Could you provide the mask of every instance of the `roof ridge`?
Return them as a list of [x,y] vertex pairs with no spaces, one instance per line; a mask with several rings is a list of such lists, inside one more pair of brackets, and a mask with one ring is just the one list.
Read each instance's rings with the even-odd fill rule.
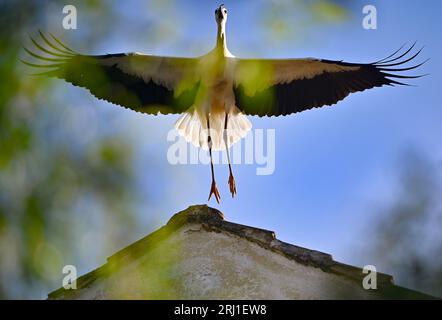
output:
[[[115,253],[108,258],[106,264],[80,277],[77,281],[77,288],[89,287],[96,279],[108,276],[108,270],[114,271],[129,261],[135,260],[141,257],[158,243],[186,225],[200,224],[205,231],[212,232],[225,232],[252,242],[266,249],[282,255],[301,264],[318,268],[325,272],[341,276],[360,283],[365,276],[361,268],[338,262],[333,259],[332,255],[318,251],[309,249],[284,242],[276,238],[275,232],[226,221],[222,212],[206,205],[194,205],[173,215],[165,225],[153,232]],[[386,297],[394,298],[398,294],[405,297],[422,298],[427,299],[433,297],[419,292],[394,285],[393,276],[377,272],[378,290],[382,290]],[[47,295],[50,299],[56,298],[60,295],[69,295],[69,291],[61,288]]]

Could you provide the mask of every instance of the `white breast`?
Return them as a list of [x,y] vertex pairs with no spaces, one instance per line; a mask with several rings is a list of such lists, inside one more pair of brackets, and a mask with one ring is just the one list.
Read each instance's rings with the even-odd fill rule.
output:
[[[222,61],[212,53],[201,58],[201,71],[202,87],[199,92],[196,104],[181,116],[175,124],[175,127],[183,137],[197,147],[208,148],[208,140],[207,117],[210,123],[210,132],[213,150],[225,150],[224,136],[225,120],[225,115],[228,114],[227,137],[227,145],[229,147],[247,135],[252,126],[250,122],[244,114],[236,107],[233,89],[234,59],[225,59]],[[221,64],[224,68],[218,68]],[[220,63],[215,66],[214,63]]]

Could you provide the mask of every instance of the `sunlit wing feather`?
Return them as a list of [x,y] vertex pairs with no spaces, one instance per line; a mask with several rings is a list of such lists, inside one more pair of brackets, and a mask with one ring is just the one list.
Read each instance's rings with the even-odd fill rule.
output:
[[198,60],[190,58],[163,57],[130,53],[99,55],[94,56],[77,54],[66,46],[58,39],[51,35],[53,41],[40,32],[43,45],[31,38],[36,50],[32,51],[25,48],[25,50],[37,63],[22,61],[26,64],[43,71],[38,74],[64,79],[76,86],[87,88],[97,98],[140,112],[151,114],[164,113],[181,113],[191,107],[195,100],[200,81],[197,75]]
[[394,59],[402,48],[385,59],[375,63],[363,64],[309,58],[303,59],[272,60],[268,59],[235,59],[234,93],[237,107],[247,114],[262,116],[273,116],[286,115],[324,106],[335,104],[352,93],[386,85],[407,85],[394,79],[411,79],[421,77],[402,75],[397,73],[415,69],[425,63],[403,68],[391,68],[402,65],[413,60],[418,56],[422,49],[410,57],[406,57],[414,47],[414,45]]

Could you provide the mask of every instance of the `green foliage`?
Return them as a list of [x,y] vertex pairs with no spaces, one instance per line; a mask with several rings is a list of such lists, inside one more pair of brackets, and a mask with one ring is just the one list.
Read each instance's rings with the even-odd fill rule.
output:
[[442,251],[440,231],[442,227],[442,210],[439,199],[442,189],[440,173],[438,169],[438,164],[434,163],[424,156],[422,152],[412,151],[405,154],[401,162],[398,191],[392,203],[383,209],[380,221],[376,221],[375,228],[371,232],[374,236],[372,242],[372,246],[369,251],[369,255],[376,258],[378,262],[390,270],[399,285],[413,288],[442,298]]
[[[67,264],[86,260],[79,244],[92,239],[100,239],[94,245],[100,252],[96,258],[115,249],[115,242],[121,242],[121,233],[129,234],[136,226],[133,213],[134,180],[132,166],[132,148],[124,137],[110,133],[99,135],[87,143],[78,146],[67,138],[69,134],[81,137],[81,131],[69,132],[58,123],[67,107],[65,101],[55,95],[54,81],[29,76],[29,71],[17,59],[22,56],[22,44],[28,40],[23,36],[45,25],[45,15],[50,5],[62,8],[65,3],[61,1],[2,1],[0,5],[2,16],[0,20],[0,71],[2,82],[0,91],[0,298],[43,298],[50,290],[61,286],[62,267]],[[76,5],[82,8],[82,14],[89,16],[112,8],[99,0]],[[119,225],[120,231],[116,233],[110,228],[103,230],[107,225]],[[113,21],[100,20],[103,26]],[[75,99],[68,104],[75,106]],[[96,224],[96,233],[92,230]]]
[[[300,0],[291,0],[289,1],[270,1],[266,4],[267,8],[264,11],[264,16],[262,20],[263,26],[263,30],[266,30],[267,37],[266,41],[272,42],[276,44],[286,41],[298,41],[303,37],[308,37],[309,32],[315,26],[344,22],[350,16],[349,11],[350,3],[346,1],[332,0],[312,0],[308,1]],[[352,5],[359,1],[352,1]]]

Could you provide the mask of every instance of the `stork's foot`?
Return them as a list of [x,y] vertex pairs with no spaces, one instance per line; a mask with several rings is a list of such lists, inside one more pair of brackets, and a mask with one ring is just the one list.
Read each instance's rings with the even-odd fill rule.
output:
[[230,174],[228,182],[231,194],[232,194],[232,198],[234,198],[236,194],[237,193],[236,188],[235,180],[232,174]]
[[220,203],[220,195],[216,185],[215,181],[212,181],[211,189],[210,192],[208,200],[209,202],[213,194],[218,204]]

